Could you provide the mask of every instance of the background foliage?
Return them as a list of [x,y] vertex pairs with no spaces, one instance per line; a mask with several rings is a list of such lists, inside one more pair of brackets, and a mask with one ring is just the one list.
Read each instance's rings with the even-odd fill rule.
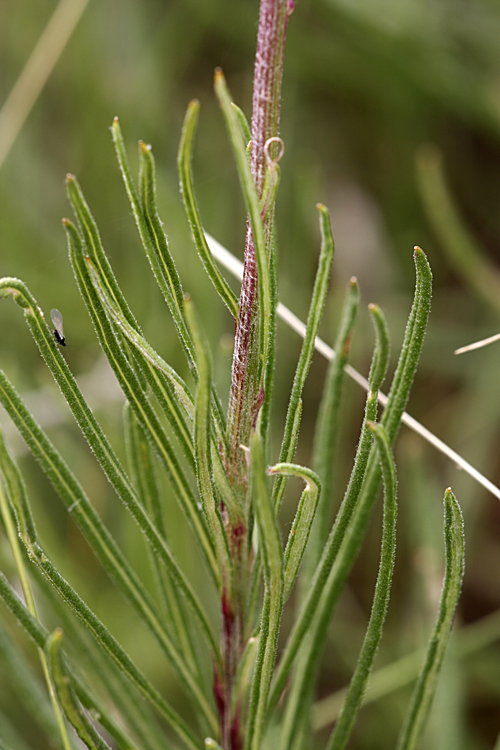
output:
[[[364,303],[374,301],[385,310],[397,352],[413,291],[412,247],[418,243],[428,254],[435,277],[433,310],[409,411],[499,485],[499,347],[454,358],[455,347],[498,331],[500,307],[484,299],[447,250],[443,237],[425,211],[416,166],[430,170],[421,146],[431,143],[439,147],[454,203],[495,276],[500,240],[500,8],[493,0],[423,2],[300,0],[290,21],[285,56],[282,132],[286,147],[277,210],[280,251],[280,299],[305,318],[319,250],[315,203],[320,200],[331,209],[336,248],[332,286],[321,333],[330,344],[334,339],[341,298],[349,276],[357,275]],[[213,69],[222,66],[235,99],[249,116],[258,4],[249,0],[91,1],[0,172],[0,274],[23,278],[45,311],[57,306],[64,314],[68,364],[94,399],[97,416],[123,458],[121,396],[100,364],[99,349],[72,276],[60,219],[69,213],[63,181],[67,171],[77,175],[98,222],[106,251],[133,310],[148,337],[169,363],[186,375],[170,320],[142,253],[107,129],[118,114],[132,160],[138,138],[153,144],[158,170],[159,206],[185,288],[195,299],[214,352],[220,394],[226,394],[233,325],[201,268],[190,237],[178,189],[176,155],[185,108],[193,96],[201,100],[201,116],[193,167],[200,210],[207,230],[241,258],[244,235],[244,211],[222,118],[212,90]],[[467,533],[467,568],[458,619],[467,625],[500,607],[498,578],[500,509],[498,502],[404,428],[397,444],[400,516],[394,591],[378,664],[383,665],[425,643],[435,611],[442,573],[442,497],[444,487],[451,484],[464,510]],[[125,516],[70,417],[14,304],[2,304],[1,365],[22,393],[31,391],[39,421],[53,423],[49,432],[139,570],[148,566],[143,544],[131,521]],[[35,507],[37,525],[56,563],[62,559],[69,579],[174,703],[169,672],[135,617],[123,617],[120,597],[110,586],[31,457],[20,460]],[[425,747],[490,749],[500,728],[500,649],[494,643],[464,660],[449,659]],[[378,558],[379,524],[374,523],[339,609],[325,661],[319,698],[344,685],[355,663],[370,605]],[[0,100],[6,97],[55,7],[53,0],[5,0],[0,6]],[[409,694],[403,689],[363,710],[352,747],[387,747],[393,744]],[[353,383],[348,385],[337,473],[340,499],[350,467],[364,396]],[[279,326],[276,421],[281,424],[300,344],[294,334]],[[307,383],[298,463],[307,464],[325,365],[317,355]],[[21,703],[1,678],[0,708],[32,743],[38,728],[25,723]],[[353,343],[352,364],[365,373],[372,343],[368,315],[362,311]],[[198,567],[180,519],[176,550],[196,582]],[[0,553],[4,570],[9,563],[5,549]]]

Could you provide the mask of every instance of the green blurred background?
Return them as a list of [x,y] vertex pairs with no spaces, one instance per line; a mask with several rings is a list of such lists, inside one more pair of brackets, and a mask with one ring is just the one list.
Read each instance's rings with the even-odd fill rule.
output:
[[[352,364],[366,374],[373,340],[365,305],[376,301],[388,315],[396,358],[413,292],[412,247],[418,243],[428,255],[435,277],[434,305],[409,412],[500,485],[500,345],[455,358],[454,348],[500,331],[500,285],[496,276],[500,253],[500,5],[494,0],[298,0],[289,24],[283,86],[282,135],[286,145],[277,213],[280,260],[280,300],[305,318],[320,244],[315,203],[324,202],[331,210],[337,249],[330,295],[321,333],[332,344],[346,282],[356,274],[364,301],[352,348]],[[213,69],[222,66],[234,97],[250,118],[252,75],[258,12],[258,0],[91,0],[0,170],[0,275],[23,278],[46,314],[53,306],[63,311],[68,348],[64,354],[121,456],[121,399],[106,371],[69,266],[61,220],[70,210],[65,197],[64,174],[76,173],[99,225],[105,249],[131,306],[145,332],[162,356],[185,375],[185,367],[166,309],[143,254],[114,157],[109,126],[118,114],[134,169],[138,139],[151,143],[157,161],[159,210],[186,290],[193,296],[211,341],[222,398],[227,399],[232,323],[202,271],[190,238],[179,195],[176,156],[183,116],[190,98],[201,99],[201,116],[193,164],[202,219],[207,230],[241,258],[246,221],[230,149],[212,89]],[[500,608],[500,503],[404,427],[397,446],[400,495],[399,547],[392,604],[378,662],[380,666],[426,642],[435,610],[442,571],[442,495],[451,484],[465,513],[467,539],[466,576],[458,621],[466,625]],[[144,548],[69,417],[15,305],[6,301],[1,308],[0,362],[3,369],[29,401],[138,568],[147,576]],[[12,435],[32,495],[40,534],[65,573],[175,703],[182,704],[161,659],[133,616],[124,618],[120,600],[93,559],[43,476]],[[495,643],[462,661],[450,659],[424,747],[480,750],[492,747],[500,728],[500,648]],[[317,697],[322,697],[345,684],[354,664],[370,605],[377,565],[380,524],[377,516],[334,621]],[[0,0],[0,102],[6,99],[56,6],[53,0]],[[408,696],[406,688],[363,710],[351,746],[368,750],[393,746]],[[357,385],[346,383],[342,438],[339,446],[337,503],[343,492],[359,428],[364,398]],[[280,323],[274,437],[277,446],[299,346],[298,338]],[[308,380],[298,461],[307,465],[325,365],[317,354]],[[0,706],[32,747],[43,748],[37,729],[21,719],[24,710],[0,665]],[[433,184],[438,161],[428,144],[438,147],[449,193],[463,227],[448,241],[453,228]],[[174,507],[169,503],[175,543],[195,582],[204,582]],[[433,220],[424,206],[423,189],[438,218]],[[2,566],[11,566],[3,541]],[[462,261],[452,253],[463,242]]]

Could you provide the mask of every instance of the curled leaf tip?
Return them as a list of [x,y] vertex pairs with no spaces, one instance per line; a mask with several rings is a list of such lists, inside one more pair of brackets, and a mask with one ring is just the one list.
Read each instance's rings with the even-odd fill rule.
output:
[[[264,149],[267,161],[272,164],[276,164],[280,161],[284,154],[285,148],[283,140],[279,136],[275,136],[268,139],[265,144]],[[270,151],[271,146],[275,143],[279,145],[279,150],[278,154],[274,157],[271,156]]]
[[377,305],[374,303],[369,303],[368,307],[369,311],[373,311],[377,309]]
[[316,208],[320,211],[322,211],[326,210],[326,209],[325,205],[319,202],[316,204]]
[[62,223],[65,227],[69,225],[69,219],[65,218],[62,218]]
[[119,121],[118,115],[117,117],[116,115],[113,119],[113,124],[117,124]]

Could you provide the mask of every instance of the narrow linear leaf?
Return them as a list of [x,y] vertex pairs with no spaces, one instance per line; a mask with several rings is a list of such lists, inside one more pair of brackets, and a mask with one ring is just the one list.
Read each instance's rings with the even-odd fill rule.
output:
[[239,106],[232,102],[232,106],[234,109],[238,118],[243,139],[246,150],[251,141],[251,131],[250,126],[246,117],[243,111]]
[[[126,190],[145,251],[156,281],[169,307],[181,343],[185,351],[190,369],[193,373],[195,368],[192,346],[185,322],[182,304],[183,292],[179,276],[168,247],[161,223],[157,215],[154,194],[155,190],[154,171],[154,163],[151,156],[151,167],[149,176],[143,165],[144,155],[151,150],[140,141],[139,148],[141,163],[141,194],[152,196],[144,207],[132,179],[118,118],[114,118],[111,130],[117,158]],[[144,181],[151,188],[144,190]],[[153,210],[150,214],[151,199],[153,203]]]
[[[194,456],[192,442],[189,426],[194,420],[194,400],[183,380],[176,373],[153,349],[144,338],[131,327],[113,304],[90,261],[87,261],[91,280],[102,304],[106,312],[130,342],[137,357],[146,359],[159,374],[158,380],[150,379],[150,373],[145,372],[146,377],[177,434],[182,433],[189,444],[189,453],[194,462]],[[220,443],[217,429],[211,445],[212,459],[217,487],[223,498],[225,504],[229,509],[238,501],[228,482],[222,462],[219,449]]]
[[[199,685],[191,674],[172,643],[162,623],[161,617],[149,596],[124,557],[85,495],[81,487],[51,443],[34,421],[19,397],[0,370],[0,400],[17,426],[25,440],[85,535],[97,557],[152,632],[165,653],[176,668],[185,685],[190,686],[196,696],[200,693]],[[191,588],[181,570],[180,577],[177,581],[188,601],[198,608],[199,617],[205,617],[195,594],[189,595]],[[213,645],[215,659],[219,656],[218,645],[210,625],[207,624],[208,631],[202,630]],[[24,504],[20,504],[16,512],[21,515]]]
[[110,750],[109,746],[97,732],[83,711],[69,683],[62,660],[61,650],[63,635],[62,630],[56,629],[49,637],[46,644],[46,651],[48,655],[51,675],[54,683],[58,699],[66,717],[75,730],[78,736],[89,750]]
[[9,689],[22,703],[24,709],[38,726],[57,744],[60,738],[59,729],[47,692],[47,686],[43,683],[33,665],[27,657],[20,646],[19,639],[10,635],[3,621],[0,624],[0,661],[3,673],[9,677]]
[[284,601],[286,602],[294,585],[309,537],[316,510],[321,489],[321,483],[317,474],[309,469],[295,464],[279,463],[269,469],[268,473],[272,475],[281,474],[300,477],[306,483],[306,487],[301,496],[288,539],[284,554]]
[[[166,654],[177,671],[184,684],[206,717],[209,724],[213,719],[213,711],[201,689],[198,681],[186,666],[175,645],[164,628],[160,629],[150,615],[149,622],[156,626],[154,633],[162,638],[158,639]],[[64,580],[55,569],[41,549],[36,536],[36,531],[31,516],[31,511],[28,510],[31,524],[32,539],[22,539],[27,549],[30,558],[35,560],[41,569],[58,589],[65,599],[70,602],[81,601],[77,594]],[[15,507],[17,516],[20,520],[19,529],[25,528],[29,525],[23,517],[23,510],[29,506],[23,483],[19,483],[17,487],[19,494],[12,497]],[[180,588],[185,594],[181,579]],[[85,621],[89,628],[88,617]],[[189,586],[187,580],[185,585]]]
[[262,442],[256,431],[251,438],[251,469],[252,495],[259,532],[259,545],[262,550],[266,591],[262,615],[258,651],[251,691],[250,705],[245,738],[245,750],[261,750],[266,717],[269,692],[274,668],[279,630],[283,605],[284,583],[284,565],[280,534],[274,506],[268,490]]
[[396,527],[397,511],[396,496],[397,490],[395,466],[387,436],[383,427],[370,422],[369,427],[374,433],[382,470],[384,486],[384,508],[382,541],[380,562],[370,618],[358,660],[343,707],[327,746],[327,750],[343,750],[349,740],[368,682],[382,634],[388,607],[396,552]]
[[[71,685],[80,701],[95,717],[99,717],[99,722],[117,742],[120,747],[136,750],[136,745],[127,739],[110,714],[104,704],[93,695],[91,691],[87,689],[85,682],[79,674],[77,669],[73,667],[70,660],[66,656],[66,664],[69,674]],[[22,603],[4,575],[0,571],[0,598],[9,610],[33,641],[37,647],[43,650],[49,637],[49,633],[40,623],[37,619],[32,616],[26,606]]]
[[313,468],[320,478],[322,485],[322,490],[311,534],[311,543],[308,549],[308,566],[312,571],[316,566],[326,542],[330,520],[330,504],[332,499],[335,455],[340,427],[341,400],[345,375],[344,369],[349,357],[350,343],[359,305],[359,289],[356,279],[352,278],[349,282],[344,302],[338,331],[334,347],[335,357],[330,361],[319,410],[313,445]]
[[438,614],[433,632],[430,639],[424,663],[416,684],[396,750],[415,750],[423,732],[436,691],[439,675],[451,632],[462,585],[464,570],[464,557],[465,541],[462,511],[453,493],[449,487],[445,492],[444,503],[445,573]]
[[[190,464],[194,469],[194,458],[192,438],[188,420],[192,421],[194,413],[193,399],[185,383],[177,374],[154,350],[139,333],[134,330],[113,303],[101,279],[90,258],[86,258],[88,273],[102,306],[109,317],[120,330],[132,347],[136,358],[146,379],[162,407],[163,412],[169,421]],[[107,340],[108,348],[111,340]],[[98,314],[97,308],[94,315]]]
[[[148,541],[158,552],[190,603],[216,660],[219,652],[217,641],[203,609],[191,585],[172,554],[165,540],[159,533],[137,499],[136,493],[79,389],[74,378],[49,330],[35,301],[24,284],[19,279],[0,279],[0,296],[13,296],[16,302],[23,307],[28,326],[53,376],[60,388],[88,442],[117,493],[138,524]],[[157,447],[165,449],[161,455],[163,459],[171,458],[171,465],[180,492],[184,492],[182,497],[191,503],[194,517],[202,530],[199,513],[194,510],[196,502],[173,454],[166,452],[166,444],[159,439],[164,430],[148,430],[157,440]],[[127,369],[127,378],[121,376],[122,370],[118,368],[118,374],[122,379],[122,384],[134,398],[139,398],[142,390],[117,344],[114,351],[122,369]],[[166,631],[155,622],[154,632],[161,637],[161,644],[168,649],[169,657],[178,663],[183,673],[185,669],[174,649],[170,648]],[[154,416],[147,400],[141,399],[138,405],[146,410],[146,427],[150,426]],[[105,314],[95,317],[94,323],[99,331],[108,323]],[[87,288],[93,295],[92,302],[99,304],[92,285],[87,278]],[[14,397],[14,402],[20,399],[9,384],[10,397]],[[23,422],[32,420],[24,407]],[[140,586],[136,579],[134,600],[138,603],[137,590]],[[140,606],[140,611],[146,614],[152,608]],[[156,620],[147,614],[147,621],[152,623]],[[45,459],[42,451],[41,462],[47,466]],[[131,583],[130,570],[126,578]],[[137,383],[135,388],[130,387],[131,382]],[[78,236],[73,226],[70,231]],[[63,495],[67,491],[63,483]],[[36,455],[40,456],[39,445]],[[83,271],[87,267],[83,261]],[[117,579],[123,580],[120,574]]]
[[[93,613],[61,576],[36,544],[32,550],[35,556],[36,562],[64,597],[67,602],[81,619],[85,622],[100,644],[109,653],[125,674],[156,709],[189,748],[193,750],[198,750],[199,744],[190,729],[135,666],[126,653]],[[0,571],[0,596],[8,608],[39,647],[44,648],[49,637],[49,632],[35,620],[20,601],[3,574]]]
[[112,271],[111,266],[103,248],[97,225],[91,213],[82,191],[75,177],[67,173],[66,181],[67,194],[77,218],[78,223],[85,242],[87,253],[105,280],[109,293],[131,326],[140,333],[140,329],[131,311]]
[[[300,677],[296,677],[293,690],[297,706],[310,689],[326,637],[331,616],[344,582],[353,565],[362,542],[380,487],[381,475],[376,452],[372,449],[365,469],[361,474],[361,483],[353,495],[351,479],[348,488],[350,499],[348,507],[351,516],[349,536],[344,539],[339,533],[340,521],[345,519],[348,514],[342,507],[311,585],[311,588],[290,636],[279,667],[272,696],[274,705],[280,694],[296,653],[305,634],[309,631],[307,654],[303,655]],[[423,343],[430,306],[432,290],[432,275],[426,257],[420,249],[416,248],[414,254],[416,273],[415,299],[410,314],[398,364],[385,411],[381,421],[386,431],[390,445],[394,442],[407,401]],[[377,354],[374,358],[372,373],[379,375],[383,368],[378,366]],[[314,616],[314,627],[309,627]],[[338,546],[342,541],[342,549]]]
[[[297,444],[300,425],[300,416],[299,405],[306,378],[309,371],[314,350],[314,346],[328,291],[329,278],[334,252],[334,243],[331,230],[329,213],[324,205],[318,203],[322,241],[320,254],[308,316],[305,335],[294,378],[287,414],[279,461],[281,463],[292,463]],[[278,476],[275,481],[273,492],[273,500],[279,510],[286,486],[286,476]]]
[[[126,189],[140,234],[141,239],[157,283],[169,307],[181,343],[184,349],[192,375],[197,378],[193,344],[186,325],[183,307],[183,292],[179,276],[172,257],[169,251],[168,245],[156,207],[156,194],[155,167],[151,147],[140,141],[139,147],[140,165],[140,196],[138,195],[131,176],[120,126],[116,117],[111,128],[117,157]],[[225,420],[219,398],[214,389],[212,396],[212,402],[219,443],[226,447],[226,431]]]
[[[72,644],[73,658],[85,664],[86,676],[84,681],[80,674],[78,683],[72,682],[73,689],[79,701],[93,719],[98,722],[116,742],[118,746],[131,750],[139,750],[139,746],[130,736],[126,737],[125,731],[140,739],[140,750],[163,750],[164,737],[152,708],[144,699],[133,684],[128,680],[108,654],[104,652],[81,620],[77,618],[49,581],[42,573],[38,567],[33,566],[33,572],[39,593],[43,596],[44,613],[51,613],[53,623],[57,622],[63,631],[68,643]],[[116,724],[108,729],[106,711],[102,713],[94,707],[100,702],[102,709],[111,705],[113,713],[120,725],[118,733]],[[107,699],[94,697],[89,703],[89,696],[93,694],[88,683],[89,678],[95,684],[101,684]],[[75,671],[66,657],[65,665],[71,676]]]
[[227,539],[214,484],[211,461],[210,438],[211,431],[210,418],[211,364],[207,345],[203,338],[196,315],[190,300],[185,298],[185,310],[188,324],[195,347],[197,366],[199,375],[195,406],[194,442],[197,467],[197,478],[199,491],[204,512],[207,519],[214,545],[217,551],[218,561],[221,571],[224,588],[232,588],[232,563]]
[[189,105],[185,115],[178,155],[178,168],[180,179],[181,192],[192,235],[196,248],[204,267],[216,290],[236,321],[238,314],[238,302],[235,295],[219,270],[215,263],[204,234],[195,197],[192,176],[192,169],[191,165],[194,134],[196,129],[199,111],[199,104],[198,100],[193,100]]
[[[124,410],[125,439],[129,466],[140,499],[162,536],[166,536],[160,493],[151,446],[128,403],[126,403]],[[154,573],[165,625],[174,643],[181,649],[181,653],[192,671],[201,680],[198,664],[193,648],[187,614],[184,607],[185,601],[179,589],[174,583],[161,563],[159,556],[148,546],[151,567]]]
[[[0,514],[3,521],[21,584],[27,606],[34,618],[38,617],[29,577],[25,565],[25,560],[21,552],[19,541],[16,531],[12,510],[15,506],[15,502],[23,488],[21,477],[15,466],[8,455],[0,431],[0,472],[5,479],[8,489],[6,494],[0,480]],[[43,650],[39,649],[39,657],[57,724],[59,737],[65,750],[71,750],[71,744],[61,710],[55,696],[53,683],[49,671],[46,656]],[[29,510],[27,517],[23,523],[23,529],[31,533],[35,531],[31,513]]]

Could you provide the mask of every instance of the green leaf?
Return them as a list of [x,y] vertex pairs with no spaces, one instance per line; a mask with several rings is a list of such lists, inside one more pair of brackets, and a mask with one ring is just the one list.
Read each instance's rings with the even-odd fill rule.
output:
[[[0,370],[0,400],[17,426],[25,440],[84,533],[97,557],[155,636],[165,653],[178,670],[185,684],[193,686],[195,694],[199,694],[199,687],[172,642],[162,623],[161,618],[149,596],[86,497],[82,489],[44,433],[36,424],[19,397]],[[199,622],[203,619],[202,631],[212,645],[214,658],[220,658],[218,644],[196,595],[176,561],[172,557],[172,565],[167,569],[174,574],[176,582],[192,606]],[[162,560],[170,559],[165,553],[169,549],[162,538]],[[22,513],[22,503],[17,509],[18,516]]]
[[63,663],[61,652],[63,634],[61,629],[57,629],[48,637],[46,645],[46,651],[48,655],[51,675],[54,683],[59,703],[63,710],[66,717],[75,730],[78,736],[89,750],[110,750],[109,746],[97,732],[85,714],[70,686]]
[[245,739],[245,750],[261,750],[267,708],[267,704],[276,656],[277,644],[284,597],[284,564],[281,539],[274,506],[268,490],[262,442],[256,431],[251,439],[251,465],[252,499],[258,524],[259,542],[264,563],[265,597],[261,621],[258,652],[252,684],[250,706]]
[[[155,464],[150,444],[127,402],[124,409],[125,435],[128,461],[139,498],[162,536],[166,537],[162,506]],[[163,620],[171,638],[175,645],[181,649],[181,653],[191,671],[201,679],[198,661],[195,655],[184,600],[179,589],[168,574],[159,557],[152,549],[148,547],[151,567],[154,573],[161,602]]]
[[[90,629],[101,646],[107,651],[130,681],[134,683],[144,696],[156,709],[189,748],[198,750],[199,744],[190,729],[183,720],[168,704],[136,667],[118,643],[100,621],[62,577],[37,545],[32,548],[35,561],[69,604]],[[44,648],[49,636],[48,632],[34,619],[19,600],[2,573],[0,573],[0,596],[19,622],[40,647]]]
[[[287,706],[287,713],[293,722],[294,710],[309,692],[327,633],[333,610],[343,585],[357,555],[377,497],[381,476],[376,452],[372,449],[368,459],[367,453],[368,449],[362,435],[353,471],[344,500],[299,616],[293,627],[278,668],[270,703],[274,706],[283,688],[291,665],[304,636],[308,632],[308,643],[302,654],[299,670]],[[414,255],[416,270],[416,286],[414,303],[409,318],[398,364],[382,420],[390,445],[394,442],[409,394],[423,343],[430,306],[432,290],[432,275],[426,257],[420,249],[416,247]],[[380,356],[388,356],[388,348],[381,341],[376,352],[372,371],[380,378],[382,369],[378,362]],[[376,412],[376,393],[369,391],[367,404],[373,402],[372,408]],[[384,326],[375,328],[380,334]],[[382,323],[375,315],[374,321]],[[349,522],[349,534],[345,533]]]
[[178,155],[178,167],[180,179],[180,184],[186,212],[190,226],[194,243],[204,267],[216,290],[236,321],[238,315],[238,302],[235,295],[222,275],[215,263],[204,234],[195,197],[192,176],[191,164],[192,158],[193,140],[198,118],[199,108],[199,101],[193,100],[189,105],[185,115]]
[[194,342],[199,376],[195,408],[195,420],[194,439],[197,468],[197,479],[202,505],[211,533],[212,540],[217,551],[218,561],[224,588],[232,586],[232,563],[215,487],[212,471],[210,443],[211,427],[210,422],[211,363],[207,345],[201,333],[198,321],[189,298],[185,302],[185,310],[190,331]]
[[195,368],[192,346],[184,319],[183,306],[183,294],[180,279],[169,249],[156,209],[155,196],[154,163],[150,148],[140,141],[139,148],[141,163],[141,199],[138,194],[131,176],[124,143],[118,119],[114,118],[111,130],[117,158],[134,216],[145,251],[158,285],[169,307],[179,338],[187,356],[189,366],[193,373]]
[[[136,750],[136,746],[126,738],[122,730],[116,723],[101,700],[97,699],[86,686],[84,681],[72,665],[70,660],[66,657],[66,662],[72,687],[80,701],[95,717],[99,717],[99,722],[121,746]],[[0,574],[0,598],[18,622],[22,626],[38,648],[43,650],[49,636],[48,632],[29,611],[19,598],[1,571]]]
[[313,445],[313,467],[322,482],[322,490],[311,534],[311,540],[307,556],[310,569],[315,568],[327,539],[330,520],[330,504],[332,499],[335,453],[340,426],[341,399],[345,374],[344,369],[348,361],[351,337],[359,306],[359,290],[356,279],[352,278],[349,283],[342,311],[341,319],[334,347],[335,355],[329,365],[319,410]]
[[286,602],[294,585],[309,537],[316,510],[321,489],[321,483],[317,474],[309,469],[294,464],[284,463],[279,463],[267,470],[270,475],[280,474],[300,477],[306,483],[306,487],[301,496],[288,539],[284,554],[284,601]]
[[251,131],[250,126],[246,117],[243,111],[239,106],[232,102],[232,106],[234,109],[237,115],[245,147],[246,149],[251,141]]
[[[205,553],[209,568],[217,582],[220,576],[213,551],[203,519],[199,512],[194,495],[162,425],[114,336],[113,331],[89,275],[88,266],[83,256],[81,242],[75,229],[70,223],[66,222],[71,259],[81,292],[94,324],[101,345],[141,425],[152,442],[172,484],[176,491],[176,496],[187,518],[191,523]],[[196,613],[204,622],[202,627],[207,636],[210,629],[200,606],[196,602],[196,597],[183,573],[174,559],[168,546],[138,501],[134,490],[128,481],[125,493],[122,485],[120,496],[149,541],[161,556],[168,568],[174,575],[192,602]],[[99,446],[94,439],[91,443],[96,453]],[[212,645],[215,641],[209,635]],[[84,421],[82,428],[86,427]]]
[[[334,243],[331,230],[329,213],[324,205],[318,203],[322,241],[318,266],[308,316],[305,335],[294,378],[287,414],[284,434],[280,452],[279,463],[292,463],[297,444],[300,425],[300,401],[305,382],[311,363],[314,350],[314,344],[318,331],[328,291],[330,271],[334,253]],[[286,485],[285,476],[278,476],[275,482],[273,490],[273,500],[279,510]]]
[[462,585],[464,572],[464,557],[465,541],[462,512],[453,492],[448,488],[445,493],[444,504],[445,573],[438,614],[433,632],[428,645],[426,657],[416,684],[396,750],[414,750],[417,746],[424,729],[434,697],[441,668],[451,632]]
[[384,485],[384,505],[383,528],[380,564],[370,618],[358,660],[343,707],[327,746],[327,750],[343,750],[349,739],[368,683],[369,677],[381,638],[388,607],[396,552],[396,527],[397,511],[396,496],[397,490],[395,464],[384,428],[371,422],[368,426],[374,433],[382,470]]
[[[179,276],[169,249],[156,206],[155,166],[151,148],[140,141],[139,147],[140,167],[140,196],[138,196],[131,177],[122,135],[117,118],[114,119],[112,129],[113,139],[118,160],[128,195],[143,244],[155,278],[168,305],[180,340],[185,352],[192,375],[197,379],[194,349],[186,323],[183,307],[183,292]],[[226,446],[226,426],[221,404],[215,389],[212,393],[212,404],[219,444]]]
[[[37,618],[37,612],[28,575],[16,532],[12,508],[17,516],[21,516],[20,507],[26,510],[26,518],[22,518],[22,528],[19,532],[30,535],[35,533],[33,519],[26,502],[23,502],[25,496],[23,483],[17,468],[11,460],[5,448],[3,437],[0,431],[0,468],[8,488],[9,500],[0,481],[0,514],[3,520],[27,606],[33,616]],[[71,745],[61,711],[54,694],[53,685],[48,670],[47,660],[43,651],[39,649],[39,657],[58,726],[61,741],[65,750],[71,750]],[[23,498],[20,503],[16,502],[21,496]]]

